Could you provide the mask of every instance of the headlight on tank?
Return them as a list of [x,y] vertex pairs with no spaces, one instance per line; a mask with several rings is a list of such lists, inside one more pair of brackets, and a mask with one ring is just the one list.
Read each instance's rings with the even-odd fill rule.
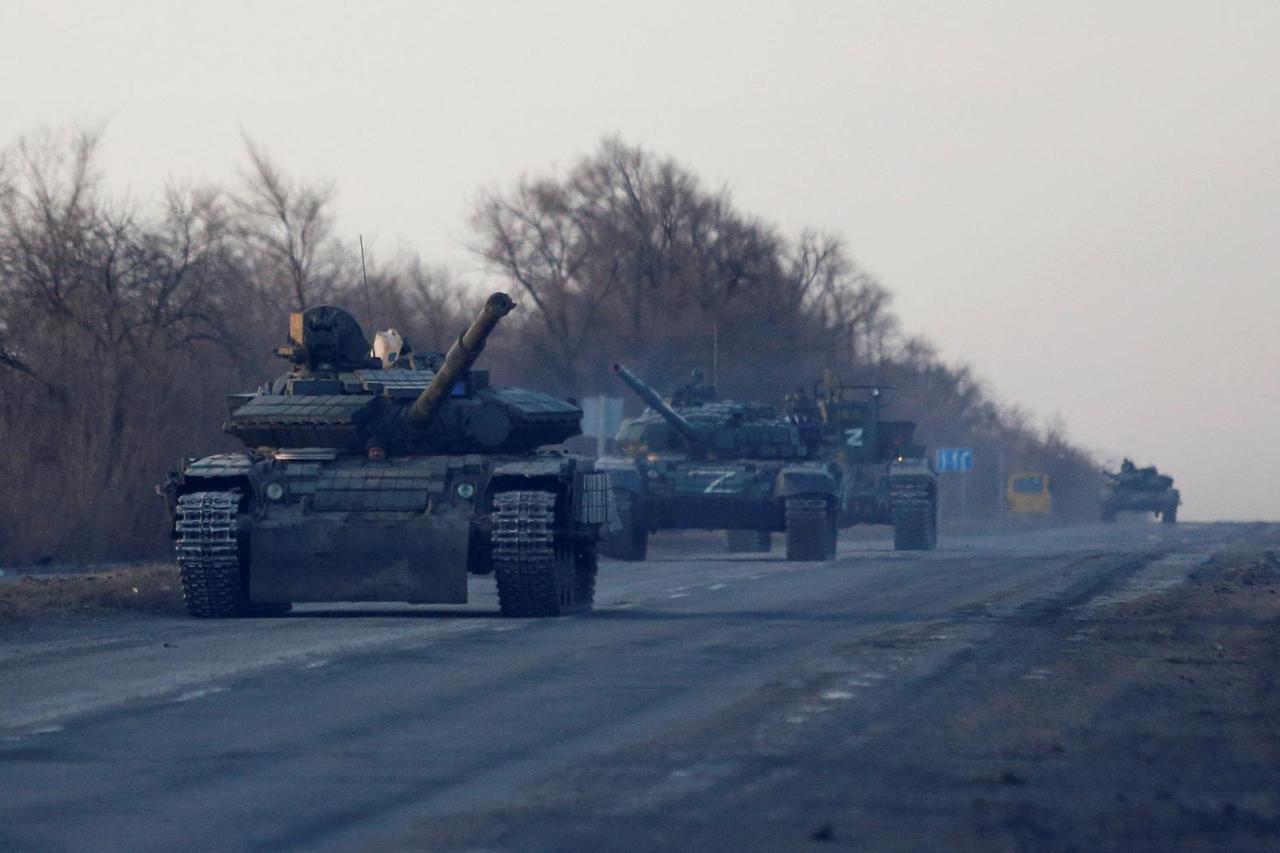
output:
[[456,489],[456,493],[461,499],[468,500],[474,496],[475,492],[475,487],[472,483],[464,482],[457,485]]
[[280,483],[274,482],[266,485],[265,492],[267,498],[273,501],[278,501],[282,500],[285,494],[285,487]]

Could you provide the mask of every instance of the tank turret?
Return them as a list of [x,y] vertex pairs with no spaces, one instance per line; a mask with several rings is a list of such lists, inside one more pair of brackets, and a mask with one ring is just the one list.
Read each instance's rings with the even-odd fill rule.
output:
[[295,365],[292,371],[276,380],[264,394],[234,396],[226,430],[241,439],[248,448],[329,448],[344,452],[407,453],[523,451],[560,442],[580,433],[581,409],[572,403],[534,391],[490,386],[487,371],[472,369],[491,332],[516,305],[506,293],[491,294],[478,316],[434,369],[414,360],[414,367],[387,367],[382,359],[372,356],[369,342],[351,314],[335,306],[320,306],[291,316],[289,345],[276,351]]
[[620,364],[614,363],[613,370],[649,407],[666,421],[695,449],[703,445],[703,438],[699,431],[692,423],[669,406],[657,392]]

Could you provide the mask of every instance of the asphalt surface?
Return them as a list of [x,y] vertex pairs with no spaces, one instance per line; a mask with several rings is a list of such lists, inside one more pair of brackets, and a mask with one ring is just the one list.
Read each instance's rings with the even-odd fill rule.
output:
[[[851,840],[818,790],[858,801],[865,822],[856,846],[917,848],[945,841],[956,806],[929,797],[937,782],[929,750],[946,750],[926,712],[935,707],[963,708],[994,684],[1036,677],[1042,626],[1080,623],[1096,611],[1176,587],[1218,550],[1258,532],[1256,526],[1123,524],[977,537],[944,537],[937,553],[896,553],[882,540],[844,541],[837,561],[790,565],[776,555],[725,556],[701,538],[654,539],[656,559],[644,564],[603,563],[595,613],[552,620],[501,620],[490,578],[472,579],[473,604],[463,608],[305,606],[286,618],[213,622],[140,616],[53,625],[0,636],[0,849],[482,848],[487,849],[629,849],[665,845],[695,849],[772,849]],[[1020,771],[982,768],[1005,788],[1022,785]],[[998,739],[998,727],[976,728],[958,737]],[[896,822],[915,827],[916,835],[897,834]]]

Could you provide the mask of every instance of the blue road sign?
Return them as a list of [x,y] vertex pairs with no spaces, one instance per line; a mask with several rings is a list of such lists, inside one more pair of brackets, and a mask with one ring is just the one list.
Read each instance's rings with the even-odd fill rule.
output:
[[973,469],[974,459],[974,452],[972,448],[938,448],[936,452],[936,468],[938,472],[968,472]]

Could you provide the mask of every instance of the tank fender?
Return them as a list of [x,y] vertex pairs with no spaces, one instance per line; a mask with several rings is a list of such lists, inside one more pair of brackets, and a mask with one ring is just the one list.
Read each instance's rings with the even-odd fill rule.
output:
[[892,461],[889,470],[889,475],[891,482],[930,481],[935,481],[937,476],[926,458],[909,458]]
[[185,494],[201,491],[237,491],[246,496],[254,496],[256,476],[265,464],[259,457],[246,453],[227,453],[183,460],[179,471],[172,471],[164,482],[155,487],[156,493],[165,498],[170,512],[171,521],[175,520],[178,498]]
[[569,456],[548,455],[537,459],[508,462],[495,466],[490,477],[490,492],[511,488],[541,488],[555,491],[560,497],[560,505],[572,522],[587,525],[608,525],[616,523],[609,477],[607,473],[596,470],[591,460],[582,460]]
[[613,503],[613,496],[610,475],[606,471],[579,470],[579,487],[575,489],[575,499],[573,511],[574,520],[585,525],[603,525],[609,530],[620,527],[620,521]]
[[568,510],[564,500],[570,497],[575,467],[573,458],[558,456],[545,456],[532,459],[510,461],[496,465],[492,470],[489,482],[489,493],[512,489],[535,489],[553,491],[560,497],[561,511]]
[[778,472],[774,496],[780,499],[803,495],[821,495],[834,497],[838,496],[838,484],[834,475],[826,467],[812,466],[785,466]]
[[175,502],[178,496],[195,491],[225,491],[238,490],[245,495],[255,495],[255,481],[267,463],[255,456],[245,453],[228,453],[187,460],[178,474],[171,477],[161,488],[170,494]]
[[253,459],[248,453],[226,453],[190,460],[183,466],[182,475],[187,479],[217,479],[249,476],[252,472],[255,464]]
[[499,480],[506,478],[523,479],[536,479],[553,478],[557,480],[573,476],[575,466],[573,458],[561,456],[546,456],[532,459],[506,462],[496,465],[492,472],[492,479]]

